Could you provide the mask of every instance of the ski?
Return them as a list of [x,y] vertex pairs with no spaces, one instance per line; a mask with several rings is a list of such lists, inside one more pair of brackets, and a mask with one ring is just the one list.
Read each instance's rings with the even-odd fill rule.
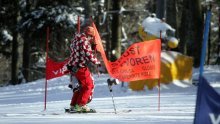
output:
[[92,109],[89,110],[91,111],[75,111],[68,108],[63,108],[65,109],[65,113],[96,113],[96,110]]
[[123,113],[129,113],[133,110],[128,109],[130,110],[122,110],[115,113],[116,112],[104,111],[97,111],[93,109],[90,110],[92,111],[84,112],[82,111],[78,112],[80,111],[75,111],[71,110],[68,108],[64,108],[65,112],[65,113],[74,114],[78,114],[76,113],[80,114],[83,113],[81,114],[86,113],[113,113],[111,114],[116,113],[114,114]]

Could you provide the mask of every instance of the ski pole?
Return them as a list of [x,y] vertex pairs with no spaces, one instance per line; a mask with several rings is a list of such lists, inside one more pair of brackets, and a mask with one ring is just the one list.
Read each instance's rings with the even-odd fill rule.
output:
[[117,114],[115,105],[113,95],[112,89],[109,91],[111,92],[113,105],[115,114]]
[[116,114],[117,114],[116,110],[116,106],[115,106],[113,92],[112,87],[113,85],[117,85],[119,83],[117,79],[117,81],[114,79],[107,79],[108,86],[111,93],[113,105],[115,113]]

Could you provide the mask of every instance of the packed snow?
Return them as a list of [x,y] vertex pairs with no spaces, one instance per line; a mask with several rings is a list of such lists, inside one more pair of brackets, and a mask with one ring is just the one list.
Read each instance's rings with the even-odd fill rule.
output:
[[[96,109],[97,113],[77,114],[69,114],[64,112],[64,108],[69,106],[70,100],[72,96],[72,92],[68,87],[69,81],[69,77],[68,75],[48,81],[47,98],[46,110],[44,110],[45,79],[38,80],[32,82],[14,86],[10,85],[11,86],[0,87],[1,96],[0,97],[0,124],[79,124],[117,124],[121,123],[128,124],[136,124],[140,123],[147,124],[192,124],[194,119],[195,105],[197,90],[197,86],[191,84],[192,82],[186,81],[175,81],[171,84],[167,85],[161,85],[160,92],[160,98],[158,88],[154,88],[153,90],[147,90],[139,92],[130,90],[126,82],[122,88],[121,84],[113,86],[113,98],[116,108],[116,113],[115,115],[112,98],[112,95],[108,88],[106,80],[109,78],[109,75],[103,74],[99,76],[94,73],[95,83],[95,91],[93,101],[88,105],[92,108]],[[213,87],[220,93],[220,66],[210,66],[205,68],[204,75]],[[194,69],[193,75],[193,83],[198,79],[199,71],[198,69]]]

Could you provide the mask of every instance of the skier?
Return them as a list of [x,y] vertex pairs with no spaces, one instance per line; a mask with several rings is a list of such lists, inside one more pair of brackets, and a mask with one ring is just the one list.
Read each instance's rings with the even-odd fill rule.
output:
[[92,99],[93,92],[94,88],[94,81],[92,76],[87,65],[90,61],[91,62],[99,67],[101,66],[100,62],[95,56],[93,52],[93,49],[95,49],[95,44],[94,40],[95,32],[94,28],[88,25],[85,29],[84,33],[78,34],[80,33],[76,33],[74,38],[70,45],[71,51],[70,59],[67,64],[67,69],[72,72],[71,73],[78,81],[79,85],[77,89],[73,94],[70,105],[70,110],[78,112],[87,112],[96,111],[94,110],[89,108],[87,105]]

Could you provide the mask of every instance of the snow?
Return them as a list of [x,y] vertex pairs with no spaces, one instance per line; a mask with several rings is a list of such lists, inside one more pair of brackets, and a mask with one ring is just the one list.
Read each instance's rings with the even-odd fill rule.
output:
[[[51,21],[57,24],[57,23],[61,23],[68,24],[69,27],[74,27],[75,24],[77,24],[77,15],[76,10],[78,9],[68,7],[66,6],[61,5],[56,7],[48,6],[47,8],[41,7],[25,15],[25,17],[21,20],[21,24],[19,25],[19,29],[21,29],[25,27],[29,28],[29,27],[34,25],[35,26],[39,29],[43,27],[46,23],[48,21],[50,21],[51,24]],[[45,18],[46,17],[48,18]]]
[[173,32],[175,32],[175,29],[174,29],[169,25],[163,21],[158,18],[154,17],[148,17],[142,22],[142,26],[144,29],[144,31],[152,35],[154,35],[158,37],[160,37],[160,31],[161,33],[161,37],[163,38],[167,37],[167,35],[166,31],[169,30]]
[[[98,77],[98,75],[94,75],[95,81],[95,91],[93,100],[89,105],[91,108],[95,108],[99,113],[81,114],[70,114],[64,113],[64,108],[69,106],[70,101],[72,94],[71,90],[67,87],[69,83],[69,77],[68,75],[58,78],[49,80],[48,83],[47,108],[44,112],[44,95],[45,79],[42,79],[28,83],[14,86],[10,85],[11,86],[0,87],[1,96],[0,97],[0,123],[3,124],[70,124],[76,123],[85,124],[89,123],[94,124],[136,124],[140,123],[145,124],[193,124],[197,87],[186,81],[175,81],[171,84],[167,85],[161,85],[160,96],[160,102],[158,99],[158,89],[156,88],[139,92],[132,91],[128,88],[126,82],[124,87],[121,87],[121,84],[113,86],[113,96],[117,114],[114,113],[114,111],[111,93],[109,91],[106,80],[110,77],[106,74],[103,74]],[[208,66],[204,68],[205,70],[204,75],[207,79],[218,92],[220,91],[220,66]],[[193,80],[197,80],[199,73],[199,69],[194,69],[193,76]],[[130,112],[125,112],[130,110]]]
[[9,33],[7,30],[2,30],[3,39],[6,43],[8,40],[11,41],[13,40],[13,36],[10,34]]

